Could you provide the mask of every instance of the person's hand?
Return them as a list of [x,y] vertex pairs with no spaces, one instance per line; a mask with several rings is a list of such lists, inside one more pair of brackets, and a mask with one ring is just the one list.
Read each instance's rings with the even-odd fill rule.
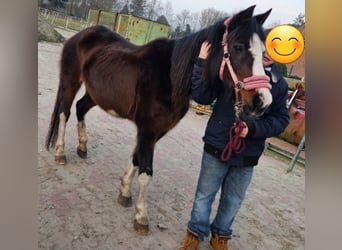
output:
[[200,53],[199,51],[199,55],[198,57],[202,59],[206,59],[208,55],[210,47],[211,47],[211,45],[208,41],[204,41],[201,46]]
[[[246,123],[244,122],[242,122],[244,126],[244,127],[241,131],[240,135],[238,135],[242,138],[245,138],[247,136],[249,129],[248,131],[248,127]],[[235,133],[236,133],[238,132],[238,128],[235,128]],[[235,122],[234,125],[235,127]]]

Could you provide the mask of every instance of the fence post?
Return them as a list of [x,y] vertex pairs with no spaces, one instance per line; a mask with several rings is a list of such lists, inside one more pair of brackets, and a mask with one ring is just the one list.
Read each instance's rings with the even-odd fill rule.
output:
[[65,18],[67,19],[66,22],[65,28],[68,29],[69,19],[69,17]]
[[300,143],[294,156],[293,157],[287,170],[287,174],[288,173],[292,171],[294,167],[298,157],[304,146],[305,142],[305,133],[304,136],[302,138]]
[[99,24],[101,14],[102,10],[98,10],[97,18],[96,23],[97,24]]
[[118,15],[117,11],[114,15],[114,20],[112,28],[113,31],[116,31],[116,26]]
[[55,12],[51,23],[53,25],[57,16],[57,14]]

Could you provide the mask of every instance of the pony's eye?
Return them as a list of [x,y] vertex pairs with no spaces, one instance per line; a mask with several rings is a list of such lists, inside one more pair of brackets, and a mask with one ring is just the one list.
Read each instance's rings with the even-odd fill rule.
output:
[[241,44],[236,44],[238,45],[233,45],[233,49],[238,52],[242,52],[244,48],[245,47]]

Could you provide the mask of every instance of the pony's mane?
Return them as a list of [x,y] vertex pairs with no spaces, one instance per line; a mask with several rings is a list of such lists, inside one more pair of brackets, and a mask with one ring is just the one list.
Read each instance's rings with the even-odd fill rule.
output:
[[[210,41],[211,47],[207,62],[211,62],[205,64],[202,77],[204,83],[213,88],[221,88],[222,86],[221,82],[218,76],[219,69],[222,58],[222,40],[225,30],[224,21],[229,17],[227,17],[218,21],[214,24],[204,29],[192,34],[186,36],[175,41],[175,45],[173,51],[171,61],[171,79],[174,90],[173,93],[173,100],[181,95],[189,95],[191,88],[191,74],[199,53],[201,45],[205,40]],[[242,22],[237,20],[233,18],[229,26],[229,31],[228,42],[234,40],[249,41],[251,34],[257,33],[262,41],[266,40],[262,27],[259,25],[254,17]]]
[[190,95],[191,74],[199,53],[201,45],[207,39],[211,44],[211,50],[217,48],[221,48],[221,42],[225,27],[223,23],[224,19],[223,19],[206,28],[195,33],[190,34],[182,38],[175,40],[175,44],[171,60],[171,79],[174,90],[172,99],[179,97],[181,95]]

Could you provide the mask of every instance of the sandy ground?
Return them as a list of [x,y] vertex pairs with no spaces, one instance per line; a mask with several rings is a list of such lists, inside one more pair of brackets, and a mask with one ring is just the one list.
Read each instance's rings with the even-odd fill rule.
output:
[[[150,231],[147,236],[137,235],[133,228],[134,206],[127,208],[120,206],[116,201],[119,193],[120,177],[123,173],[135,144],[135,126],[128,121],[112,117],[96,107],[88,113],[86,119],[89,142],[88,159],[79,159],[76,153],[77,139],[75,103],[72,108],[72,114],[66,128],[66,153],[68,162],[66,166],[57,166],[54,162],[54,151],[45,151],[44,142],[55,98],[58,82],[58,65],[62,44],[38,43],[38,50],[38,180],[38,245],[40,249],[176,249],[184,235],[190,212],[199,169],[202,147],[201,139],[208,117],[196,115],[192,109],[172,131],[159,141],[156,147],[154,163],[154,176],[149,188],[148,199]],[[304,197],[305,191],[305,169],[297,166],[292,173],[286,174],[288,163],[264,154],[255,170],[254,176],[245,201],[235,220],[233,238],[229,243],[231,250],[266,250],[285,250],[304,249],[305,219]],[[136,178],[133,184],[133,202],[136,201],[138,188]],[[205,239],[200,245],[200,249],[209,249],[209,239]],[[84,93],[81,89],[77,99]],[[213,211],[218,204],[215,201]]]

